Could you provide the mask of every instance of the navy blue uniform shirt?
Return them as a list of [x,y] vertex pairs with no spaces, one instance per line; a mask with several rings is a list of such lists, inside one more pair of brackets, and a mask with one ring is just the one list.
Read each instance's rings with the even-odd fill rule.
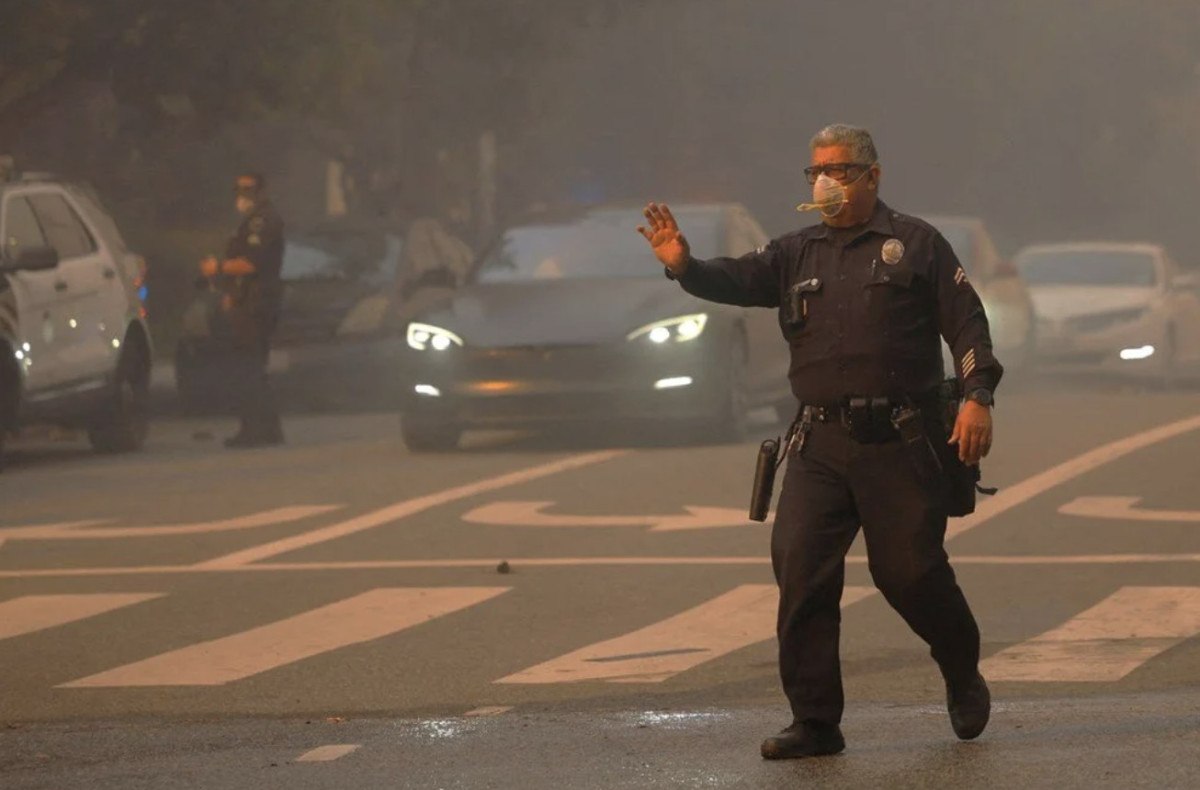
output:
[[[1004,371],[995,357],[983,304],[946,239],[927,222],[895,212],[879,200],[869,222],[852,229],[834,229],[821,223],[783,236],[742,257],[691,261],[679,283],[689,293],[705,300],[734,305],[779,308],[781,330],[790,347],[789,381],[793,392],[802,403],[834,404],[849,396],[919,397],[930,392],[945,378],[940,341],[948,343],[965,393],[981,387],[994,392]],[[802,282],[805,319],[801,326],[788,323],[788,291]]]

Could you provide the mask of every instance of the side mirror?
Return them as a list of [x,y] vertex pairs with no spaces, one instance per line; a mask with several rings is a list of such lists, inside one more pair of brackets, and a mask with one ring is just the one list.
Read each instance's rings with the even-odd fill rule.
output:
[[57,251],[50,247],[22,248],[15,259],[8,258],[6,268],[12,271],[43,271],[56,268],[59,262],[59,257]]

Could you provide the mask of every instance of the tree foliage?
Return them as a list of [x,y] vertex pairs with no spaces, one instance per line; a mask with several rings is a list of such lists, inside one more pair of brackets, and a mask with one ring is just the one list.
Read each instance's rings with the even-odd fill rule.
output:
[[344,110],[347,100],[360,94],[384,63],[385,35],[411,19],[421,2],[307,0],[299,3],[288,0],[207,0],[201,3],[184,0],[16,0],[5,26],[5,40],[13,43],[0,58],[0,112],[25,104],[35,104],[76,81],[109,80],[119,100],[136,108],[161,108],[164,97],[185,97],[198,115],[236,120],[254,114],[291,112],[333,117]]

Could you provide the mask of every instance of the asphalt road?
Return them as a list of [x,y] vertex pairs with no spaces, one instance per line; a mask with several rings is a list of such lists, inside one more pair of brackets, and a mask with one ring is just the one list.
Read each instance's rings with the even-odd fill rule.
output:
[[761,762],[757,743],[789,721],[776,676],[768,527],[744,521],[756,444],[659,446],[641,436],[474,434],[458,454],[412,455],[402,448],[393,415],[322,415],[290,419],[288,447],[233,453],[218,447],[225,420],[161,420],[144,454],[98,459],[78,437],[38,435],[16,442],[0,487],[0,780],[5,787],[793,787],[1151,787],[1200,787],[1200,400],[1195,392],[1133,392],[1110,386],[1072,385],[1002,393],[987,481],[1003,488],[972,517],[953,522],[949,550],[983,632],[985,665],[996,702],[992,725],[977,743],[958,744],[945,717],[940,678],[924,647],[872,589],[860,542],[852,550],[842,608],[848,750],[840,757],[783,764]]

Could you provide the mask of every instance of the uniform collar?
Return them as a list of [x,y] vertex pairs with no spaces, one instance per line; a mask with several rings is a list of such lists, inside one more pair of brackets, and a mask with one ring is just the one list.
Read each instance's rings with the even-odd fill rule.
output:
[[[857,227],[856,241],[868,232],[873,232],[890,237],[895,235],[891,219],[892,211],[881,199],[877,199],[872,215],[866,223]],[[812,238],[824,239],[829,237],[830,226],[820,222]]]

